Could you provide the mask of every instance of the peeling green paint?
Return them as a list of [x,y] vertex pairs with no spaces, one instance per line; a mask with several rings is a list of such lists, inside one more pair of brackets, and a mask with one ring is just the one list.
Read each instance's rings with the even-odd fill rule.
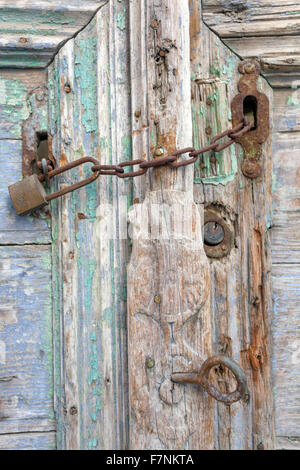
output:
[[92,285],[95,271],[96,269],[96,261],[95,259],[91,259],[89,260],[85,260],[84,264],[87,265],[86,268],[87,273],[86,271],[84,278],[85,296],[85,305],[87,313],[88,314],[90,314],[91,308]]
[[[6,26],[9,24],[22,24],[22,25],[26,23],[30,25],[49,25],[47,26],[55,25],[62,26],[60,25],[76,24],[76,19],[70,15],[70,12],[65,12],[61,10],[44,10],[41,15],[41,10],[36,10],[29,8],[28,9],[24,8],[1,8],[0,29],[1,34],[2,32],[2,26]],[[42,30],[44,33],[44,28]]]
[[10,79],[0,78],[0,117],[1,121],[0,138],[9,138],[20,139],[22,136],[22,122],[28,118],[30,113],[27,98],[27,89],[20,79]]
[[121,31],[125,30],[126,26],[126,9],[124,6],[123,11],[123,12],[118,13],[117,18],[117,25],[118,27]]
[[88,132],[97,132],[98,128],[97,97],[97,38],[91,34],[91,36],[84,39],[78,39],[75,41],[76,47],[75,61],[74,70],[80,92],[81,103],[83,108],[82,123],[87,133]]
[[295,106],[299,105],[299,100],[297,96],[295,95],[293,96],[289,96],[287,102],[288,106]]
[[125,158],[126,156],[126,159],[131,158],[132,154],[132,142],[130,137],[124,136],[122,138],[122,153]]
[[89,440],[88,445],[88,449],[90,450],[97,447],[98,443],[98,439],[96,438],[91,439],[93,440]]

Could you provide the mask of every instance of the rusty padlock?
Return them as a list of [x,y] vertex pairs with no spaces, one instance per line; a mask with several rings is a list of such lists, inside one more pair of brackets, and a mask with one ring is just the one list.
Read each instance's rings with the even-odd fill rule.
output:
[[[114,165],[99,165],[99,161],[91,157],[84,157],[48,172],[44,170],[44,174],[38,175],[34,174],[26,177],[21,181],[9,186],[9,192],[14,207],[18,215],[25,215],[32,211],[41,208],[46,205],[51,201],[68,193],[72,192],[93,182],[102,174],[109,174],[124,173],[124,169],[122,167]],[[93,164],[91,176],[84,179],[76,183],[59,190],[51,194],[47,195],[41,181],[48,181],[55,176],[86,163],[91,163]]]
[[33,173],[33,175],[25,177],[23,180],[9,186],[8,188],[13,205],[18,215],[25,215],[32,211],[40,208],[48,204],[47,196],[44,188],[37,175]]

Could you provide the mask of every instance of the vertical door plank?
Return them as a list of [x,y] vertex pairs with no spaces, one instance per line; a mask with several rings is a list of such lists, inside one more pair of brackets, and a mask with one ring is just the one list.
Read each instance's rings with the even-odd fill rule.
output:
[[[56,263],[55,289],[56,303],[56,370],[58,385],[56,392],[56,408],[60,423],[59,447],[69,449],[113,449],[124,448],[127,444],[127,427],[126,306],[126,293],[125,289],[127,252],[126,229],[126,210],[131,197],[131,183],[107,176],[101,176],[95,183],[52,203],[53,231],[55,241],[54,256]],[[50,112],[55,156],[60,165],[90,155],[100,160],[101,164],[111,164],[128,159],[130,152],[130,108],[128,86],[129,71],[127,46],[128,28],[126,16],[127,3],[114,1],[104,6],[88,26],[61,49],[50,72],[50,83],[55,89],[54,95],[55,103]],[[83,167],[60,177],[59,186],[90,175],[90,165]]]
[[[203,166],[195,174],[195,198],[200,203],[218,210],[235,232],[234,246],[229,256],[218,260],[211,259],[212,295],[215,337],[215,351],[228,354],[241,365],[247,376],[249,391],[248,399],[229,406],[218,404],[216,416],[216,424],[217,434],[215,442],[216,447],[223,449],[243,449],[274,448],[274,432],[271,372],[271,319],[272,313],[270,280],[271,266],[269,231],[271,219],[271,206],[272,158],[271,138],[264,144],[263,161],[263,176],[252,181],[244,177],[240,170],[244,151],[237,145],[232,146],[229,154],[224,151],[216,156],[216,162],[209,157],[215,156],[208,153],[202,159]],[[201,21],[201,1],[191,0],[191,57],[192,79],[192,104],[194,115],[194,146],[205,145],[210,138],[205,131],[210,124],[212,135],[231,126],[230,102],[238,92],[237,86],[240,76],[237,70],[239,60]],[[226,383],[230,385],[230,380],[225,371],[219,370],[216,378],[222,387],[226,387]],[[259,83],[260,90],[268,96],[272,107],[272,91],[264,80],[260,78]],[[205,98],[210,87],[209,101]],[[229,170],[224,170],[229,163]]]
[[299,449],[300,423],[299,415],[300,383],[299,375],[300,331],[299,315],[300,311],[299,292],[300,260],[299,225],[299,164],[297,156],[300,150],[300,135],[299,130],[300,108],[300,95],[299,88],[287,89],[276,89],[274,95],[274,133],[273,156],[274,163],[273,172],[273,206],[272,249],[272,281],[274,308],[273,333],[274,338],[273,357],[273,366],[275,409],[275,420],[277,440],[277,447],[281,449]]
[[[130,422],[130,449],[209,449],[213,447],[213,399],[197,386],[175,384],[171,380],[172,373],[198,370],[211,351],[210,283],[209,266],[202,245],[200,215],[193,201],[193,173],[191,167],[177,170],[165,168],[150,170],[146,182],[144,177],[135,187],[135,205],[130,209],[129,216],[133,247],[128,270],[128,338]],[[131,42],[133,149],[133,159],[146,158],[150,160],[156,157],[190,145],[192,140],[189,57],[189,18],[188,1],[161,2],[132,1],[130,10]],[[146,195],[142,204],[137,203],[146,191]]]

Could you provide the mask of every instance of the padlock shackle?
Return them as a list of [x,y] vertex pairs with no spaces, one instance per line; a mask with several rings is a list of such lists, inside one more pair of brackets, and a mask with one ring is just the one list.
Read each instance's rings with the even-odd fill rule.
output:
[[[90,177],[55,192],[51,194],[46,196],[46,201],[48,202],[80,188],[89,184],[94,181],[100,176],[101,172],[99,171],[94,171]],[[100,163],[92,157],[84,157],[74,161],[50,171],[48,175],[49,179],[50,179],[71,169],[79,166],[85,163],[93,163],[93,165],[97,165]],[[45,181],[45,175],[39,175],[39,181]]]

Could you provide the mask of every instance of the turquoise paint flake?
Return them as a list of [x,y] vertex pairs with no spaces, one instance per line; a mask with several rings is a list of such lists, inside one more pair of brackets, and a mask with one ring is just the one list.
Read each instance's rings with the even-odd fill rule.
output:
[[96,333],[94,332],[92,332],[90,337],[92,341],[96,341],[97,337],[96,338]]
[[[30,112],[27,99],[27,89],[20,79],[10,79],[0,78],[0,117],[2,124],[6,123],[6,126],[2,126],[4,129],[0,131],[1,138],[11,138],[20,139],[22,136],[22,121],[26,120],[29,116]],[[9,126],[9,130],[5,133],[4,128]]]
[[131,138],[127,137],[128,136],[123,136],[122,139],[122,152],[124,157],[126,157],[126,159],[131,158],[132,154],[132,145]]
[[118,13],[117,18],[117,25],[118,27],[121,31],[125,30],[126,26],[126,9],[124,6],[123,11],[123,12]]
[[289,96],[287,102],[288,106],[295,106],[299,105],[299,101],[297,97],[295,96]]
[[91,345],[92,352],[90,356],[90,370],[89,374],[88,383],[90,385],[94,382],[99,382],[97,381],[101,379],[101,375],[98,369],[98,362],[99,364],[98,355],[97,346],[94,342]]
[[76,232],[75,238],[76,240],[76,244],[79,251],[81,247],[81,236],[79,232],[77,234]]
[[81,103],[84,110],[83,114],[81,118],[83,125],[87,133],[97,132],[98,128],[97,105],[97,37],[92,36],[82,40],[76,40],[77,48],[77,52],[75,56],[75,63],[74,68],[75,72],[75,76],[78,81],[78,87],[81,91]]
[[88,263],[87,270],[87,272],[85,276],[84,284],[86,291],[85,302],[85,306],[87,310],[87,313],[90,314],[91,308],[92,287],[92,284],[96,267],[97,264],[95,259],[90,259]]
[[106,138],[100,137],[99,141],[100,147],[100,151],[103,150],[104,150],[108,147],[107,140]]
[[93,438],[92,440],[89,440],[88,445],[88,449],[90,450],[97,447],[98,443],[98,442],[97,438]]

